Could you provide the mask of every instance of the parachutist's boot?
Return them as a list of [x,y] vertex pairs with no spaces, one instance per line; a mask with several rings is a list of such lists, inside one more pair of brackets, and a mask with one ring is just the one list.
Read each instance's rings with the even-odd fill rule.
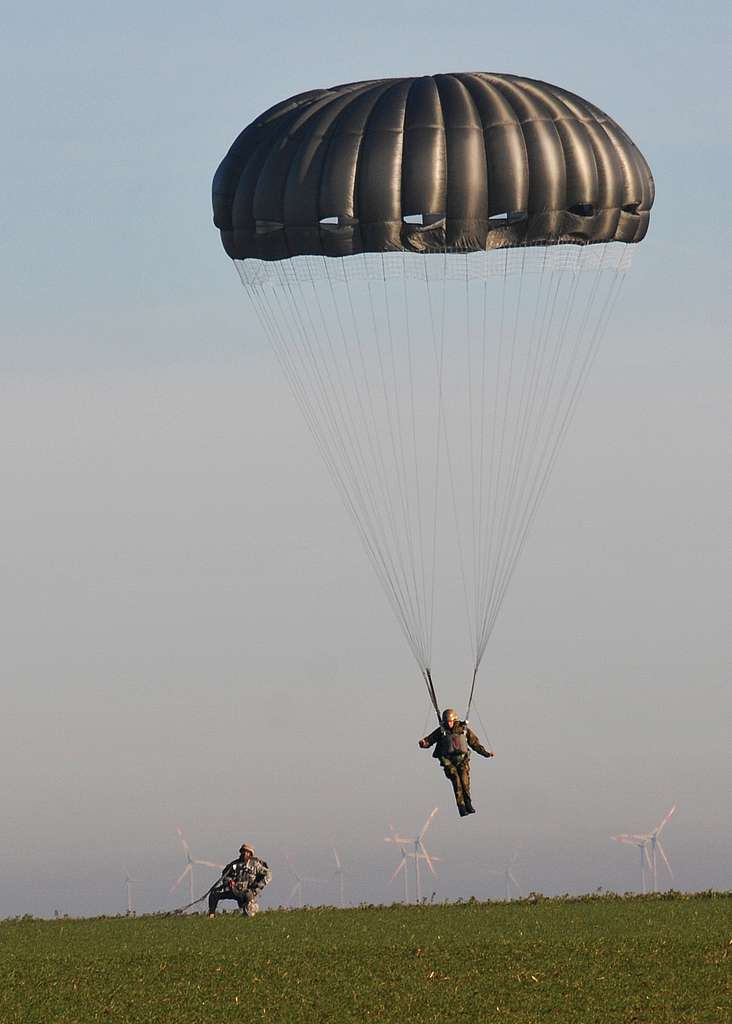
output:
[[476,813],[475,809],[472,804],[469,798],[466,798],[465,805],[465,814],[467,815]]

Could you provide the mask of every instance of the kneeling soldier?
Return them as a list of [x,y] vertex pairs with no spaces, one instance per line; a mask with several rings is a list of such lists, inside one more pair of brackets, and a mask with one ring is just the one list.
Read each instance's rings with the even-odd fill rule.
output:
[[256,857],[253,847],[244,843],[239,850],[240,856],[228,864],[223,870],[221,878],[214,886],[209,895],[209,917],[213,919],[219,900],[235,900],[244,915],[250,917],[258,911],[256,897],[271,880],[272,874],[266,862]]
[[442,715],[442,725],[419,741],[419,747],[426,748],[437,745],[432,757],[437,758],[453,788],[460,817],[475,813],[470,794],[470,748],[488,759],[495,755],[483,747],[475,733],[469,728],[466,722],[459,720],[456,711],[447,708]]

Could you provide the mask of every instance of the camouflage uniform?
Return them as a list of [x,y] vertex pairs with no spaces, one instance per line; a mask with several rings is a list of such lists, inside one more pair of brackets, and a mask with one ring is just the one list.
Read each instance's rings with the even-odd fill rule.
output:
[[266,862],[255,856],[247,858],[241,856],[224,867],[220,881],[216,883],[209,895],[209,913],[213,915],[220,900],[235,900],[243,913],[247,916],[252,916],[256,911],[256,897],[271,880],[272,874]]
[[452,785],[458,809],[461,816],[474,813],[470,792],[470,753],[469,748],[487,758],[492,757],[492,753],[482,746],[476,735],[464,721],[456,721],[450,730],[442,724],[420,742],[420,746],[427,747],[436,746],[433,755],[439,762]]

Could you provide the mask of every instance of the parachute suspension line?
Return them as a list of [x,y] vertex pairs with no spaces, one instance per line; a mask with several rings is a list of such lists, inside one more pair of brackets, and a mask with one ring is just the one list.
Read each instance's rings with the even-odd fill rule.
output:
[[[520,394],[517,401],[514,421],[510,426],[510,435],[505,458],[501,457],[501,466],[505,465],[505,477],[500,514],[497,521],[495,554],[492,563],[491,584],[483,608],[484,613],[490,607],[495,595],[495,589],[501,574],[504,555],[512,533],[512,524],[517,517],[516,494],[521,472],[525,462],[530,466],[534,453],[530,449],[528,457],[524,460],[527,419],[531,411],[530,400],[536,363],[542,351],[541,340],[545,332],[551,300],[551,288],[547,284],[548,277],[545,273],[547,252],[545,248],[537,289],[531,328],[526,333],[527,342],[523,373],[519,372],[520,382]],[[522,291],[518,294],[512,345],[511,370],[513,370],[516,353]],[[481,634],[482,649],[476,651],[481,657],[485,650],[484,635]],[[511,408],[510,391],[507,404]]]
[[[358,382],[358,377],[354,370],[347,339],[331,278],[327,275],[334,308],[341,335],[341,342],[352,381],[356,400],[355,404],[361,413],[372,458],[374,454],[371,430],[365,412]],[[368,491],[374,529],[378,549],[386,553],[388,559],[389,545],[383,541],[385,525],[381,521],[378,513],[377,498],[374,489],[369,487],[372,474],[367,471],[367,462],[359,443],[359,449],[362,453],[359,479],[353,481],[353,486],[358,486],[361,480]],[[349,402],[344,386],[344,407],[350,410],[354,409],[354,403]],[[376,481],[381,482],[383,491],[383,474],[375,473]],[[360,438],[360,432],[356,427],[354,412],[353,433]],[[394,575],[393,561],[388,568],[390,576]],[[323,263],[327,274],[327,266],[323,257]],[[387,504],[387,515],[391,507]],[[396,590],[394,595],[399,597]]]
[[412,527],[414,520],[409,497],[409,488],[401,410],[396,363],[394,335],[383,252],[381,256],[385,314],[389,345],[390,362],[392,377],[394,401],[394,421],[399,445],[394,447],[394,453],[396,472],[405,530],[405,538],[414,597],[416,618],[425,641],[427,653],[427,668],[431,663],[431,633],[427,632],[423,604],[420,600],[420,589],[417,579],[417,558],[414,546],[414,531]]
[[[354,474],[354,478],[352,482],[354,488],[358,488],[362,479],[368,485],[371,475],[366,470],[366,462],[362,457],[360,466]],[[323,329],[327,332],[327,322],[317,295],[317,291],[313,282],[314,293],[317,299],[323,325]],[[346,411],[350,410],[352,404],[348,400],[348,395],[344,385],[343,390],[344,395],[343,406]],[[353,427],[352,431],[359,451],[361,451],[359,436],[359,432],[356,428],[355,421],[353,421]],[[411,601],[411,593],[406,576],[403,581],[406,588],[406,592]],[[349,349],[345,338],[342,338],[346,351]],[[335,359],[335,354],[331,351],[332,356],[338,368],[338,363]],[[372,508],[374,504],[372,491],[371,498]],[[358,391],[356,383],[354,380],[354,390]],[[336,320],[340,319],[337,315]],[[327,272],[327,263],[325,267]],[[342,386],[342,379],[340,383]]]
[[[260,321],[282,367],[291,389],[332,478],[356,526],[368,555],[386,592],[407,641],[418,663],[422,664],[422,652],[417,645],[403,613],[403,606],[394,587],[394,577],[377,546],[373,544],[368,532],[368,515],[365,524],[337,461],[334,447],[337,437],[327,435],[328,417],[327,394],[319,393],[317,386],[310,391],[315,397],[315,403],[310,398],[306,388],[308,369],[318,378],[318,365],[308,341],[305,320],[299,315],[296,301],[284,303],[276,285],[270,292],[277,305],[268,303],[266,288],[256,289],[243,280]],[[296,342],[299,333],[303,347],[298,351]],[[307,358],[311,358],[312,365],[308,367]],[[292,315],[288,324],[288,308]]]
[[[443,254],[443,300],[441,312],[439,360],[436,351],[438,391],[438,429],[441,428],[445,450],[445,454],[455,528],[455,537],[458,550],[458,559],[466,611],[469,639],[472,648],[474,634],[466,571],[462,536],[457,500],[457,488],[455,483],[454,462],[452,455],[447,415],[444,399],[444,359],[446,290],[447,250]],[[469,303],[466,303],[466,317],[469,317]],[[465,262],[467,283],[467,259]],[[467,341],[469,350],[469,333]]]
[[470,713],[473,702],[475,688],[479,666],[479,662],[477,662],[474,668],[471,682],[468,701],[465,714],[466,723],[469,719]]
[[[481,727],[484,744],[493,753],[494,748],[489,738],[488,733],[481,716],[477,704],[474,704],[475,710]],[[466,713],[466,723],[468,719],[468,715]]]
[[[356,313],[350,285],[350,277],[345,275],[346,291],[353,329],[358,349],[360,366],[364,383],[375,443],[372,447],[376,468],[375,475],[380,487],[392,538],[397,536],[395,515],[388,487],[387,475],[380,435],[377,426],[374,398],[369,379],[359,325],[359,320]],[[425,667],[427,657],[423,642],[414,637],[400,609],[397,616],[403,629],[408,635],[410,645],[421,669]],[[391,568],[390,575],[392,579],[396,578],[397,570],[390,558]],[[389,545],[384,540],[383,545],[385,552],[389,552]],[[396,590],[391,603],[399,600]],[[358,381],[358,377],[354,369],[354,380]],[[375,314],[372,306],[372,317],[375,322]]]
[[493,614],[489,629],[492,630],[502,600],[508,585],[520,551],[524,544],[547,486],[562,443],[572,419],[586,380],[590,371],[619,293],[622,282],[622,277],[620,283],[614,282],[613,289],[603,305],[603,311],[593,334],[591,344],[585,356],[580,373],[573,387],[571,398],[566,410],[541,480],[533,498],[518,543],[518,548],[502,585],[499,603]]
[[[484,514],[483,510],[486,445],[486,419],[485,412],[487,403],[486,392],[488,340],[487,331],[488,267],[489,253],[485,251],[485,271],[482,302],[482,341],[480,447],[478,502],[477,521],[474,531],[477,536],[476,549],[476,570],[474,576],[476,641],[474,650],[475,656],[475,664],[471,692],[474,688],[477,673],[481,658],[480,643],[478,635],[478,623],[481,607],[484,528]],[[506,284],[508,261],[508,250],[504,250],[504,262],[502,280],[499,325],[499,341],[496,360],[496,374],[492,407],[492,418],[490,456],[488,479],[488,501],[490,505],[492,493],[490,486],[493,476],[498,400],[498,369],[501,359],[505,312]]]
[[[485,605],[481,639],[483,652],[490,636],[511,576],[527,534],[522,529],[522,510],[527,511],[531,504],[524,506],[516,498],[524,493],[532,472],[541,474],[542,458],[535,459],[541,440],[538,435],[543,423],[541,415],[537,420],[537,428],[523,468],[523,481],[518,487],[521,451],[514,453],[513,462],[512,480],[504,509],[505,513],[499,531],[501,542],[495,561],[490,593]],[[539,334],[548,336],[551,326],[562,277],[558,275],[558,285],[551,305],[545,305]],[[558,360],[564,336],[561,330],[557,338],[555,354]],[[550,395],[553,382],[553,373],[550,372],[545,395]],[[545,340],[540,350],[545,351],[547,345]],[[555,358],[551,366],[556,370],[557,362]],[[551,428],[546,436],[551,437]],[[514,526],[509,526],[513,519]]]
[[[431,556],[429,612],[430,636],[434,617],[435,591],[435,582],[437,547],[438,502],[439,496],[442,404],[438,401],[434,449],[435,453],[434,464],[434,487],[432,525],[432,547]],[[423,264],[425,286],[433,351],[436,357],[438,382],[438,394],[440,386],[441,360],[437,356],[437,345],[434,313],[427,270],[427,262]],[[443,288],[443,305],[445,301],[444,289]]]
[[[598,267],[582,314],[574,345],[569,355],[558,396],[553,399],[554,411],[530,479],[526,478],[523,489],[528,488],[528,497],[525,501],[505,557],[501,560],[500,575],[494,586],[491,602],[487,607],[483,627],[484,650],[493,628],[509,583],[548,483],[559,452],[615,304],[623,278],[620,264],[614,268]],[[578,271],[571,286],[571,295],[560,329],[538,420],[540,422],[554,384],[561,354],[559,348],[564,340],[576,296]],[[609,269],[615,271],[592,332],[588,332],[587,328],[596,300],[603,271]]]
[[[483,572],[480,593],[481,616],[489,600],[490,581],[496,579],[499,545],[498,527],[502,517],[499,513],[503,506],[501,499],[501,490],[505,468],[506,436],[509,424],[519,322],[523,289],[526,251],[522,249],[522,256],[513,316],[513,328],[510,334],[510,344],[506,340],[506,321],[508,314],[506,296],[508,286],[507,257],[504,266],[499,344],[496,365],[494,402],[495,407],[489,476],[489,501],[486,511],[488,518],[488,538],[486,552],[482,559]],[[476,650],[476,666],[481,662],[483,651],[479,645]],[[503,371],[503,353],[508,346],[508,367]],[[504,397],[501,403],[501,392]]]
[[[453,514],[456,528],[455,532],[469,635],[472,644],[472,620],[465,564],[465,558],[457,502],[457,488],[455,483],[454,468],[444,397],[444,377],[447,293],[446,285],[448,252],[444,249],[442,264],[442,300],[439,312],[439,329],[438,333],[426,263],[424,267],[424,280],[430,324],[430,333],[435,363],[437,424],[435,434],[435,454],[432,561],[430,610],[431,621],[434,616],[436,565],[437,552],[436,546],[441,470],[440,450],[444,443]],[[462,254],[465,264],[467,278],[467,258]],[[457,258],[455,253],[451,258]]]
[[432,701],[429,698],[428,704],[425,715],[421,735],[424,736],[426,735],[426,731],[433,709]]
[[[364,254],[340,261],[318,256],[237,266],[261,325],[379,579],[422,674],[433,709],[439,714],[432,664],[433,625],[437,616],[438,563],[448,562],[448,587],[458,586],[453,562],[459,563],[473,663],[466,718],[473,706],[480,666],[511,579],[535,517],[623,279],[624,257],[615,265],[603,246],[561,247],[555,245],[500,253]],[[437,529],[444,517],[455,520],[454,550],[444,549]],[[456,605],[440,583],[440,609]]]
[[416,409],[411,328],[405,259],[406,254],[402,253],[402,279],[403,301],[405,320],[405,332],[409,378],[409,388],[412,436],[412,450],[414,462],[415,489],[419,552],[419,562],[421,570],[421,584],[422,606],[425,635],[427,635],[426,626],[427,619],[426,600],[427,589],[425,565],[423,515],[421,493],[422,493],[417,440]]
[[[429,629],[420,628],[420,619],[417,611],[418,597],[409,585],[408,574],[408,561],[404,553],[404,544],[409,545],[409,537],[403,492],[404,478],[399,469],[399,450],[396,440],[394,426],[394,412],[392,405],[384,362],[371,279],[369,278],[367,285],[373,333],[378,365],[378,377],[380,381],[386,415],[391,453],[394,463],[394,472],[389,475],[395,482],[398,493],[398,501],[405,524],[405,531],[406,536],[403,541],[398,524],[398,513],[386,479],[385,488],[388,494],[394,551],[402,581],[404,608],[403,617],[406,623],[411,618],[410,634],[414,636],[414,644],[420,651],[417,660],[422,670],[426,669],[430,664],[429,643]],[[397,405],[396,395],[393,403]],[[382,261],[382,279],[384,274]]]
[[[381,446],[379,442],[379,465],[382,471],[375,474],[380,485],[392,539],[392,547],[397,559],[397,564],[389,557],[390,566],[389,573],[394,599],[399,606],[398,619],[408,636],[412,650],[421,668],[427,664],[424,630],[420,625],[420,615],[414,602],[418,602],[418,588],[410,586],[402,546],[401,534],[397,524],[398,516],[390,491]],[[373,305],[373,297],[370,293],[374,331],[380,363],[380,374],[386,407],[389,414],[390,429],[394,427],[389,395]],[[358,332],[358,323],[353,310],[352,298],[349,290],[349,307],[353,313],[354,327]],[[390,550],[383,531],[381,545],[387,555]],[[374,426],[375,422],[372,396],[369,391],[369,400]],[[396,453],[393,430],[391,429],[392,453]],[[400,492],[400,503],[404,512],[403,496]],[[363,358],[363,349],[359,338],[359,350]],[[354,374],[354,386],[358,389],[357,378]],[[368,372],[363,376],[368,385]],[[404,531],[409,536],[409,529]]]

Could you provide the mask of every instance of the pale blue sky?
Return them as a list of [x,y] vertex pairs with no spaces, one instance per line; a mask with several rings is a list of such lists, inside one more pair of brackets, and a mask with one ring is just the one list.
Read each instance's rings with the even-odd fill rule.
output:
[[[212,12],[196,4],[31,3],[6,15],[0,47],[5,112],[0,257],[3,288],[0,427],[3,480],[3,713],[0,717],[0,914],[113,911],[123,906],[123,865],[144,882],[140,906],[169,906],[165,889],[180,868],[176,823],[202,856],[224,860],[246,838],[276,867],[269,903],[286,899],[285,852],[308,874],[322,876],[334,842],[351,874],[350,898],[384,901],[394,859],[381,840],[389,822],[413,831],[438,803],[430,848],[441,855],[439,897],[500,895],[501,886],[480,872],[520,847],[520,881],[547,892],[634,887],[638,879],[635,852],[610,843],[611,833],[649,828],[677,801],[666,844],[680,888],[729,887],[729,595],[728,236],[730,146],[723,70],[730,27],[721,3],[705,4],[701,15],[682,3],[544,4],[403,3],[250,5],[223,1]],[[418,673],[246,304],[211,222],[209,191],[213,170],[240,129],[271,103],[305,89],[372,77],[467,69],[515,72],[563,85],[605,108],[638,143],[653,169],[658,191],[650,227],[499,621],[477,705],[499,756],[475,764],[476,819],[459,823],[443,776],[415,745],[427,713]],[[325,729],[331,754],[314,757],[312,736]]]

